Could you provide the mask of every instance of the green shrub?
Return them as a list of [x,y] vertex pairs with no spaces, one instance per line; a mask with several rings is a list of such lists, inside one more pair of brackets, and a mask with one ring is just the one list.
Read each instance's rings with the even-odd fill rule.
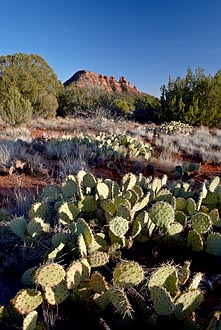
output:
[[0,115],[3,121],[10,125],[11,126],[18,126],[24,123],[27,123],[31,118],[33,109],[31,104],[29,100],[25,99],[21,94],[18,89],[14,87],[10,87],[8,91],[7,95],[0,109]]

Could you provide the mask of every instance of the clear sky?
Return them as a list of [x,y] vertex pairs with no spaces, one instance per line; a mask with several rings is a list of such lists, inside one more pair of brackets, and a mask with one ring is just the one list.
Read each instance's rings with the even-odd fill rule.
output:
[[84,69],[108,76],[114,76],[118,79],[123,76],[140,90],[155,96],[160,96],[160,88],[163,84],[167,84],[169,76],[175,79],[179,76],[184,77],[189,66],[194,72],[197,67],[203,68],[206,74],[214,75],[221,67],[221,0],[63,0],[7,0],[1,1],[0,10],[0,56],[14,54],[20,52],[28,54],[36,54],[44,58],[62,82],[70,78],[76,71]]

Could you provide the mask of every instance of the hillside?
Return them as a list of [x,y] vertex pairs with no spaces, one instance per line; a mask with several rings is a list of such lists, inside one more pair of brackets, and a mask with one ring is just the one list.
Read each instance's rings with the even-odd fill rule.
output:
[[145,94],[140,92],[139,92],[135,86],[132,87],[130,83],[123,76],[119,78],[119,80],[112,76],[109,77],[105,75],[95,73],[90,71],[85,70],[81,70],[76,72],[73,76],[64,83],[64,86],[67,87],[73,85],[77,87],[83,88],[85,87],[94,88],[98,88],[102,89],[107,92],[111,93],[115,92],[120,93],[126,92],[126,93],[134,95],[139,94]]

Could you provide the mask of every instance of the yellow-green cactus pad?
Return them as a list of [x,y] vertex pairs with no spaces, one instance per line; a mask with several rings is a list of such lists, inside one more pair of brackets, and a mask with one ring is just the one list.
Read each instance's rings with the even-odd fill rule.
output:
[[139,264],[139,263],[131,261],[132,262],[125,262],[127,261],[116,264],[118,265],[114,268],[113,275],[113,283],[117,286],[121,288],[125,288],[138,285],[139,283],[143,281],[144,277],[144,273],[143,269]]
[[63,267],[60,264],[56,263],[49,263],[42,266],[37,270],[35,275],[36,279],[36,282],[40,285],[44,287],[52,287],[57,285],[64,280],[65,276],[65,271]]
[[12,304],[19,313],[23,314],[27,314],[31,312],[37,308],[43,301],[43,298],[41,292],[37,290],[33,289],[23,289],[19,291],[18,291],[16,295],[12,300]]

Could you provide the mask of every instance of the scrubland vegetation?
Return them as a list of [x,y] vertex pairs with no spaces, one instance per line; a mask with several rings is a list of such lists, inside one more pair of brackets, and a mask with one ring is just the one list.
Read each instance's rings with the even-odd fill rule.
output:
[[89,326],[98,329],[164,329],[219,329],[221,324],[221,279],[220,272],[221,250],[221,186],[219,173],[210,178],[197,180],[201,174],[201,166],[207,164],[221,168],[220,94],[220,71],[213,77],[206,77],[202,70],[196,70],[194,75],[189,68],[185,78],[170,79],[167,87],[163,85],[161,100],[147,95],[112,95],[92,89],[64,88],[51,69],[43,59],[35,55],[0,56],[0,113],[2,129],[0,133],[0,179],[41,178],[43,184],[30,193],[24,192],[22,184],[14,187],[14,198],[9,199],[0,192],[0,329],[70,329]]

